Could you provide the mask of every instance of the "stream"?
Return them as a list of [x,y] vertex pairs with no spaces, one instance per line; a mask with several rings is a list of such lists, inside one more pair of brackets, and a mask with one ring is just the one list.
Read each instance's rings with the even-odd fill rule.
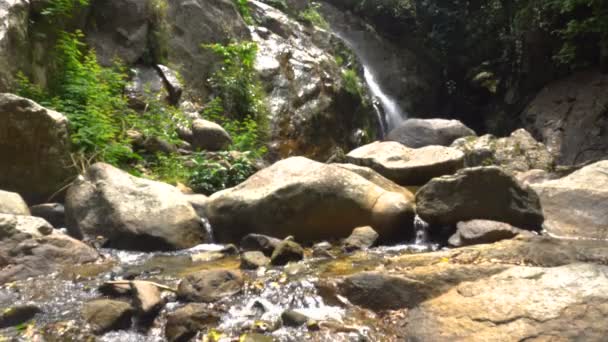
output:
[[[311,249],[307,247],[305,260],[284,266],[261,268],[251,271],[243,271],[245,285],[239,294],[206,305],[221,316],[219,323],[211,328],[223,336],[219,341],[235,341],[244,333],[253,331],[271,336],[276,341],[299,341],[303,340],[330,341],[378,341],[395,334],[396,326],[379,324],[377,314],[349,304],[347,300],[334,293],[330,284],[341,277],[366,270],[382,269],[387,260],[394,256],[436,250],[437,246],[429,244],[421,239],[424,233],[420,232],[416,243],[404,245],[375,247],[368,250],[346,254],[336,247],[329,251],[334,257],[314,257]],[[239,269],[241,259],[233,246],[205,244],[184,251],[147,253],[107,249],[100,250],[104,260],[98,263],[78,266],[68,271],[4,285],[0,289],[0,307],[9,307],[19,305],[36,305],[41,311],[29,325],[0,329],[0,336],[29,336],[32,340],[59,341],[86,340],[91,336],[81,316],[82,305],[88,301],[104,297],[98,288],[106,281],[124,279],[148,280],[175,288],[183,277],[201,270],[224,269]],[[97,340],[127,342],[164,341],[166,315],[182,305],[171,292],[163,292],[166,304],[151,325],[142,325],[135,322],[135,329],[108,332]],[[331,322],[331,328],[314,329],[281,326],[280,315],[287,309],[295,310],[318,322]]]

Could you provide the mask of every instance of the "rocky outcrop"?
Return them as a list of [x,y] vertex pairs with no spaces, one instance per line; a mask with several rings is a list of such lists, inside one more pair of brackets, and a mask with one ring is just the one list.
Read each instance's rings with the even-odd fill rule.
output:
[[360,139],[373,139],[377,130],[378,122],[363,84],[355,84],[348,90],[342,75],[343,71],[337,63],[335,56],[340,54],[338,50],[347,50],[340,42],[327,31],[311,25],[304,25],[275,8],[257,1],[249,1],[253,18],[258,24],[252,31],[252,39],[259,46],[255,66],[267,91],[267,102],[270,115],[270,129],[271,135],[270,156],[277,159],[297,155],[301,155],[317,160],[325,160],[330,157],[336,147],[349,150],[357,146]]
[[226,149],[232,142],[232,139],[228,133],[219,125],[213,122],[201,119],[195,119],[192,124],[192,139],[191,143],[193,148],[208,151],[217,151]]
[[555,162],[554,157],[544,144],[538,142],[524,129],[515,130],[509,137],[498,138],[492,135],[486,135],[479,137],[469,137],[456,140],[451,146],[462,151],[465,155],[465,164],[469,167],[480,166],[497,165],[508,172],[513,173],[525,172],[534,169],[544,170],[549,171],[553,169]]
[[201,47],[205,44],[220,43],[225,44],[233,40],[239,41],[246,40],[251,40],[251,36],[246,25],[233,2],[229,0],[176,0],[167,2],[168,6],[164,20],[168,23],[166,32],[161,32],[167,36],[166,48],[168,55],[168,64],[176,67],[176,71],[183,77],[185,84],[185,94],[187,98],[205,99],[209,92],[207,81],[214,69],[218,60],[211,50]]
[[549,84],[539,93],[522,114],[522,119],[526,128],[547,145],[548,149],[555,155],[558,163],[563,164],[576,164],[605,158],[608,154],[608,99],[605,95],[608,90],[608,75],[593,70],[577,73],[567,78]]
[[545,217],[545,222],[543,226],[549,233],[560,237],[575,238],[608,239],[608,161],[601,161],[585,167],[563,178],[536,183],[531,185],[539,195]]
[[29,2],[26,0],[8,0],[0,2],[0,93],[13,90],[14,77],[18,71],[27,71],[26,67],[25,69],[28,53],[28,36],[29,14]]
[[75,173],[70,167],[72,162],[70,158],[70,142],[68,130],[68,121],[62,114],[42,107],[34,102],[12,94],[0,94],[0,161],[0,188],[11,191],[18,192],[28,203],[38,203],[46,201],[70,181]]
[[434,119],[407,119],[398,126],[389,132],[385,140],[398,142],[408,147],[417,148],[433,145],[450,146],[456,139],[471,136],[476,136],[475,132],[458,120]]
[[397,142],[389,141],[391,142],[376,142],[363,146],[352,151],[346,156],[346,160],[351,163],[372,168],[383,176],[400,185],[421,185],[435,177],[452,174],[464,166],[464,154],[458,150],[447,147],[439,146],[431,146],[415,149],[409,148]]
[[457,223],[457,232],[449,238],[448,243],[454,247],[459,247],[476,244],[493,243],[502,240],[512,238],[520,234],[524,235],[529,234],[533,234],[528,231],[514,227],[507,223],[488,220],[471,220]]
[[26,215],[30,215],[30,211],[27,205],[23,199],[19,194],[12,192],[4,191],[0,190],[0,213],[3,214]]
[[36,217],[16,215],[0,214],[0,284],[36,276],[43,275],[73,267],[76,265],[93,262],[99,258],[99,254],[92,248],[85,244],[53,229],[48,222]]
[[98,163],[90,167],[84,176],[78,178],[71,186],[66,197],[66,212],[68,228],[74,236],[96,237],[100,236],[106,239],[106,245],[117,248],[142,250],[175,249],[188,248],[204,242],[208,239],[200,219],[184,195],[176,188],[167,184],[135,177],[108,164]]
[[301,157],[293,157],[276,163],[269,167],[260,171],[238,186],[214,194],[209,198],[206,213],[218,239],[224,241],[241,237],[249,233],[266,234],[282,238],[292,235],[299,241],[315,241],[332,238],[348,236],[355,227],[370,225],[380,234],[381,239],[396,238],[402,240],[408,239],[412,234],[413,210],[412,202],[401,193],[388,191],[351,172],[336,166],[323,164]]
[[476,219],[486,219],[509,223],[517,227],[535,230],[539,230],[543,221],[543,216],[538,195],[530,187],[520,185],[517,180],[497,167],[477,167],[464,169],[454,175],[435,178],[421,188],[416,194],[416,209],[420,217],[431,224],[442,225],[452,225],[458,222]]
[[602,341],[608,332],[608,328],[600,322],[608,311],[608,299],[606,295],[608,288],[608,267],[589,264],[573,264],[554,268],[524,267],[514,267],[504,272],[485,279],[464,283],[441,295],[422,304],[408,313],[410,323],[404,332],[406,340],[441,341],[466,340],[472,341],[527,340],[550,340],[558,336],[566,340]]

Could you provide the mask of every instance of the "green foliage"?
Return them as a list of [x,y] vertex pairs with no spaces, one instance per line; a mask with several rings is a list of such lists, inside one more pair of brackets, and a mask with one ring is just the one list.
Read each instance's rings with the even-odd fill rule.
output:
[[171,184],[176,185],[177,183],[188,184],[189,179],[192,172],[191,168],[187,167],[186,160],[181,156],[174,154],[167,154],[159,153],[154,160],[152,160],[148,166],[151,172],[151,178]]
[[361,97],[363,93],[363,87],[360,79],[356,71],[352,69],[346,69],[342,71],[342,77],[346,91],[352,95],[356,96]]
[[319,5],[315,3],[311,3],[308,8],[302,11],[298,15],[299,19],[305,22],[307,22],[313,25],[323,29],[329,29],[329,25],[322,15],[318,12]]
[[165,64],[168,56],[168,50],[170,35],[170,26],[166,18],[168,9],[168,0],[148,0],[151,28],[148,37],[148,49],[143,59],[150,64]]
[[48,3],[42,11],[41,13],[43,16],[55,19],[60,19],[70,17],[78,6],[85,7],[89,5],[89,0],[53,0],[48,2]]
[[189,179],[188,184],[194,191],[208,195],[223,189],[235,186],[243,182],[257,170],[249,153],[237,154],[226,152],[221,152],[212,157],[203,156],[194,160],[196,165]]
[[242,42],[225,45],[217,44],[204,46],[209,48],[222,59],[223,66],[212,75],[210,83],[217,96],[210,101],[203,112],[203,117],[216,122],[221,125],[232,135],[234,143],[233,147],[240,151],[250,151],[258,157],[265,153],[263,146],[268,133],[268,111],[265,101],[265,95],[262,85],[254,68],[255,59],[257,51],[257,45],[252,42]]
[[249,25],[253,25],[253,20],[248,4],[248,0],[233,0],[238,10],[245,22]]

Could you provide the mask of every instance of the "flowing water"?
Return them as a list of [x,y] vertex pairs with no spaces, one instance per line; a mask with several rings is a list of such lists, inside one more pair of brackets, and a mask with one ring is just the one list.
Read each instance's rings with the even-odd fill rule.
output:
[[[399,327],[391,323],[381,324],[377,314],[352,305],[344,298],[338,295],[333,284],[343,276],[367,270],[383,269],[390,258],[399,255],[435,250],[436,247],[422,241],[418,244],[385,247],[376,247],[366,251],[344,254],[337,248],[332,249],[333,258],[313,258],[311,250],[307,248],[305,260],[282,267],[261,268],[255,271],[244,271],[245,285],[241,293],[208,305],[210,309],[220,313],[221,321],[212,328],[227,337],[220,341],[233,341],[246,332],[256,331],[273,337],[275,341],[383,341],[390,336],[396,336]],[[82,304],[103,296],[97,289],[106,281],[121,279],[132,279],[149,280],[175,288],[184,276],[201,270],[218,269],[239,269],[240,259],[233,249],[217,244],[205,244],[184,251],[156,253],[123,251],[109,249],[100,250],[106,259],[98,264],[78,266],[65,272],[0,286],[0,307],[32,304],[40,307],[43,313],[36,315],[35,323],[25,328],[32,330],[24,332],[24,327],[0,329],[0,336],[30,336],[24,340],[71,341],[76,340],[86,340],[90,336],[81,317]],[[129,342],[163,341],[167,314],[182,305],[172,293],[164,292],[167,303],[151,326],[140,326],[135,321],[135,327],[129,330],[108,332],[97,340]],[[332,328],[309,329],[280,326],[280,316],[286,309],[295,310],[318,322],[330,322]]]

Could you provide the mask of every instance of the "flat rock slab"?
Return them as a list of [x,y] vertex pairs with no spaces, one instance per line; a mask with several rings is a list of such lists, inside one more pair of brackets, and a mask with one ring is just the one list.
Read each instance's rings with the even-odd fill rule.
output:
[[375,142],[356,149],[347,154],[346,159],[349,163],[370,167],[385,177],[400,185],[421,185],[436,177],[455,173],[459,169],[464,167],[464,154],[460,151],[449,147],[439,146],[428,146],[420,148],[409,148],[397,142]]

